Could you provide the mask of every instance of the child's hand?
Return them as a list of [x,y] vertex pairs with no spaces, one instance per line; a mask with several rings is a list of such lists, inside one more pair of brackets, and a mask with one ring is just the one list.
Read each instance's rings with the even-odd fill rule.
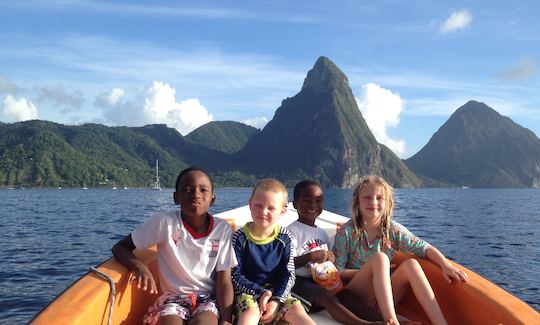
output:
[[468,277],[466,273],[452,265],[450,262],[446,262],[442,268],[444,279],[449,283],[451,283],[453,279],[454,279],[460,282],[466,282],[468,281]]
[[327,261],[332,261],[330,262],[335,263],[335,256],[333,252],[331,251],[326,251],[327,253]]
[[272,300],[266,304],[265,309],[262,313],[260,317],[260,321],[263,323],[270,323],[274,320],[278,306],[278,302],[274,300]]
[[263,313],[267,303],[268,303],[268,301],[272,296],[272,292],[269,290],[265,290],[261,295],[258,300],[259,307],[262,315],[262,313]]
[[267,311],[267,307],[269,299],[272,297],[272,292],[269,290],[265,290],[261,295],[258,300],[261,320],[262,318],[262,317]]
[[156,283],[154,278],[151,272],[147,267],[143,265],[135,273],[135,277],[130,278],[130,283],[137,280],[137,288],[144,290],[142,291],[146,291],[149,289],[149,294],[157,294],[158,292]]
[[317,250],[310,253],[310,258],[311,262],[318,263],[322,263],[328,261],[334,262],[335,261],[335,257],[333,253],[333,252],[326,250]]

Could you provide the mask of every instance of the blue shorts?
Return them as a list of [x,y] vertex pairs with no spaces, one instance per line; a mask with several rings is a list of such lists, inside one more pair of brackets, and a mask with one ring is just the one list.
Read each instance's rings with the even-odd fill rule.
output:
[[292,296],[300,300],[307,312],[316,312],[324,309],[315,303],[316,298],[324,288],[315,283],[312,278],[308,278],[297,275],[295,284],[292,289]]

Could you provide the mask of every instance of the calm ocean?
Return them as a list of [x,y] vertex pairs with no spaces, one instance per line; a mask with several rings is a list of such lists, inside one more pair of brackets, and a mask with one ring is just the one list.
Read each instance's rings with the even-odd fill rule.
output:
[[[24,190],[0,190],[0,261],[0,324],[15,324],[28,322],[32,317],[65,288],[88,271],[89,266],[96,266],[109,257],[112,245],[157,210],[174,209],[171,189],[158,192],[147,190],[61,189],[28,189]],[[540,189],[397,189],[395,219],[438,248],[450,258],[480,274],[540,310],[540,241]],[[219,212],[246,204],[250,189],[217,189],[217,201],[211,212]],[[351,190],[328,189],[325,193],[325,209],[349,216]]]

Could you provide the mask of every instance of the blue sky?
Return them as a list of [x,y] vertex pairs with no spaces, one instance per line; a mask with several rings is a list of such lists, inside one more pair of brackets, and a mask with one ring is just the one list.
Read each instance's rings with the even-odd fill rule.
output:
[[0,1],[0,121],[11,122],[37,118],[67,124],[96,123],[136,126],[153,123],[165,123],[185,134],[210,120],[236,120],[261,128],[273,116],[283,99],[297,95],[307,74],[319,56],[327,56],[346,74],[361,111],[378,141],[387,145],[402,158],[407,158],[419,151],[455,110],[470,100],[481,101],[540,136],[540,81],[538,67],[540,47],[540,4],[536,1],[289,1],[97,1],[89,0],[27,1]]

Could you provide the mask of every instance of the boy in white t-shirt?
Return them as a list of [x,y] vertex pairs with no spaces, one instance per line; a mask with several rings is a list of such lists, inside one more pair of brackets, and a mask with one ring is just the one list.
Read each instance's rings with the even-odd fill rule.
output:
[[[337,295],[313,282],[311,273],[307,266],[311,263],[322,263],[328,261],[334,262],[334,254],[329,249],[329,237],[325,230],[314,225],[316,218],[322,213],[324,200],[323,192],[320,184],[314,181],[304,180],[295,186],[293,194],[293,206],[297,209],[298,219],[286,227],[293,236],[297,252],[294,261],[296,269],[296,281],[292,290],[293,296],[301,300],[305,308],[310,312],[324,307],[337,322],[344,324],[367,324],[371,323],[360,318],[353,312],[343,305],[339,298],[346,299],[352,293],[343,291]],[[358,314],[362,314],[366,311],[359,306],[354,310]]]
[[137,287],[152,294],[158,294],[156,281],[149,268],[136,258],[132,251],[136,248],[143,249],[157,245],[157,259],[159,280],[161,292],[154,305],[150,307],[143,320],[145,324],[230,324],[232,320],[233,290],[231,279],[231,268],[236,265],[236,260],[231,244],[232,229],[226,221],[212,216],[208,213],[208,209],[215,199],[212,182],[207,172],[197,167],[190,167],[180,173],[176,182],[176,190],[173,195],[175,203],[181,205],[179,210],[154,216],[114,245],[112,250],[115,257],[135,273]]

